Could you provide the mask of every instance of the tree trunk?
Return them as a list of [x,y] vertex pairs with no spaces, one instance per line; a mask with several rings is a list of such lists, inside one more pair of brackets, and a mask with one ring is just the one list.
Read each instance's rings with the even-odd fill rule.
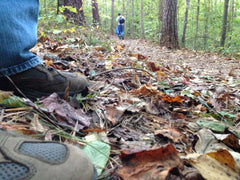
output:
[[209,3],[208,5],[209,0],[205,0],[204,5],[205,3],[205,23],[204,27],[205,25],[204,32],[204,49],[205,51],[207,47],[208,35],[208,28],[209,14],[210,14],[209,11]]
[[72,8],[76,8],[76,12],[78,13],[73,12],[68,9],[65,9],[64,11],[64,15],[66,15],[67,19],[73,19],[75,23],[76,24],[80,25],[84,25],[85,23],[85,18],[83,10],[83,5],[82,0],[64,0],[64,6],[71,6]]
[[100,19],[98,5],[97,0],[92,0],[92,10],[93,22],[93,26],[101,25],[100,24]]
[[[213,0],[210,1],[210,7],[211,5],[210,9],[211,19],[212,32],[213,36],[213,44],[215,48],[216,46],[216,36],[215,29],[214,16],[213,12],[215,11],[216,6],[214,6],[213,1]],[[218,42],[217,45],[218,47]]]
[[158,4],[159,2],[158,7],[158,21],[159,25],[158,23],[159,28],[158,26],[159,30],[158,34],[162,33],[161,32],[161,29],[162,25],[161,27],[162,23],[163,17],[163,0],[159,0]]
[[220,44],[220,47],[224,47],[226,36],[227,23],[228,9],[229,0],[225,0],[224,7],[224,12],[223,16],[222,29]]
[[198,22],[199,18],[200,4],[200,0],[198,0],[197,10],[196,23],[195,36],[194,40],[193,49],[196,49],[196,44],[198,36]]
[[233,30],[233,24],[234,10],[234,0],[232,0],[231,5],[231,14],[230,27],[229,31],[230,35],[230,39],[231,39]]
[[177,22],[177,0],[163,0],[163,21],[162,30],[162,34],[161,38],[160,43],[161,46],[165,46],[172,49],[179,49],[178,39]]
[[184,48],[185,46],[185,38],[187,26],[188,20],[188,14],[189,4],[190,0],[186,0],[185,3],[185,9],[184,24],[183,29],[182,42]]
[[111,33],[113,36],[114,32],[114,26],[115,28],[114,23],[115,22],[114,15],[114,0],[112,0],[111,14]]
[[144,33],[144,20],[143,7],[143,0],[141,0],[141,39],[144,39],[145,38]]
[[131,31],[131,35],[133,39],[134,37],[134,0],[130,1],[132,2],[132,20]]

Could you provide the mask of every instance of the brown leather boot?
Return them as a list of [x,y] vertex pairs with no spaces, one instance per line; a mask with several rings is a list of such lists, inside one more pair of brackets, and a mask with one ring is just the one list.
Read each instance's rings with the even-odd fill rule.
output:
[[[53,68],[42,65],[37,66],[30,69],[14,75],[10,76],[10,77],[14,83],[27,97],[32,99],[39,98],[43,96],[47,96],[55,92],[61,97],[63,97],[67,88],[69,88],[69,94],[72,95],[77,93],[81,93],[81,92],[86,94],[87,90],[88,82],[85,77],[81,76],[77,74],[64,71],[60,71]],[[13,91],[19,95],[19,93],[7,77],[0,77],[0,90]]]

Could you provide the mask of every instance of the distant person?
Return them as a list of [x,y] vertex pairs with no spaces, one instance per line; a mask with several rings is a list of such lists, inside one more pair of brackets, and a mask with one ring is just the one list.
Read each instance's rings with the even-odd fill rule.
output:
[[120,40],[123,39],[124,39],[124,30],[125,18],[120,14],[122,13],[118,13],[118,16],[116,20],[117,21],[118,35]]

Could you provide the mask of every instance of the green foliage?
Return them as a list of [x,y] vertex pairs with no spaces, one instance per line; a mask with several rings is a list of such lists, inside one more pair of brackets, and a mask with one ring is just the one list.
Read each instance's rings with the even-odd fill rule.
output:
[[[211,52],[215,51],[219,51],[223,54],[231,54],[240,55],[239,47],[240,45],[239,31],[240,21],[240,11],[237,10],[240,8],[240,2],[234,0],[234,11],[232,31],[230,31],[231,13],[231,0],[229,3],[227,34],[224,48],[219,47],[221,35],[224,1],[209,0],[211,1],[200,1],[199,28],[197,37],[197,50],[203,50]],[[67,23],[65,16],[61,14],[57,14],[57,0],[40,0],[40,11],[39,24],[41,36],[44,36],[46,32],[53,32],[52,27],[54,27],[54,33],[75,27],[76,26],[69,21]],[[145,38],[152,41],[159,42],[161,34],[161,26],[162,22],[158,20],[159,12],[159,0],[144,0],[144,20]],[[197,5],[197,0],[191,0],[189,5],[188,20],[185,47],[191,49],[192,49],[195,36]],[[124,15],[126,20],[125,27],[125,37],[130,36],[131,35],[132,21],[132,11],[131,0],[125,0],[125,10],[123,14],[123,2],[115,0],[113,24],[114,23],[115,26],[117,14],[120,12]],[[97,0],[100,17],[100,25],[101,31],[109,33],[111,25],[111,5],[112,1],[106,0]],[[133,24],[135,37],[139,39],[141,30],[140,17],[140,5],[141,1],[134,1],[134,20]],[[177,8],[178,22],[179,41],[181,45],[181,40],[184,22],[185,8],[185,0],[178,0],[178,10]],[[83,8],[86,24],[86,26],[92,28],[92,23],[93,21],[91,0],[83,0]],[[102,42],[95,36],[89,36],[87,40],[87,45],[96,45]],[[70,6],[64,6],[59,9],[61,13],[66,9],[76,13],[77,9]],[[203,44],[206,39],[207,44]]]
[[219,122],[204,120],[198,120],[197,123],[200,127],[205,127],[210,129],[214,131],[219,133],[223,133],[227,127],[226,125]]
[[7,107],[11,107],[15,108],[22,107],[28,107],[23,103],[23,99],[17,96],[10,96],[10,97],[4,100],[3,101],[1,104]]
[[70,6],[61,6],[63,7],[59,7],[60,12],[62,13],[67,9],[71,12],[76,13],[77,13],[77,12],[76,8],[74,8]]

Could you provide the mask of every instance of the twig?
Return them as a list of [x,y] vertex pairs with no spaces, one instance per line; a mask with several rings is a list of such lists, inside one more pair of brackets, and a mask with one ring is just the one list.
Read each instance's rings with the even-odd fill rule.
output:
[[132,67],[126,67],[124,68],[120,68],[109,70],[99,73],[98,74],[87,77],[87,79],[92,79],[97,76],[108,73],[115,71],[118,71],[128,69],[132,69],[141,71],[145,72],[151,76],[152,77],[156,79],[154,75],[147,71],[143,69]]
[[9,76],[5,76],[12,84],[16,89],[23,97],[27,99],[27,98],[23,92],[18,88]]

